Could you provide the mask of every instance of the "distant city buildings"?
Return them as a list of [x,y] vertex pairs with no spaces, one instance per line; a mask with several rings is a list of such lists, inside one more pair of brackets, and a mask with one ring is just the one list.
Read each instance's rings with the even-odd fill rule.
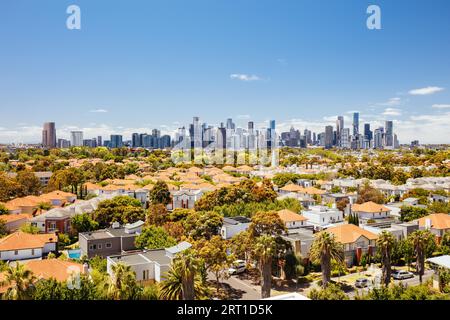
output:
[[[103,140],[102,135],[95,138],[84,139],[83,131],[70,131],[70,141],[62,138],[56,139],[55,122],[45,123],[42,136],[42,146],[46,148],[91,147],[99,147],[118,148],[125,147],[155,149],[162,149],[174,147],[191,148],[205,148],[212,147],[216,149],[233,150],[237,151],[242,150],[271,149],[275,147],[282,146],[297,148],[306,148],[310,146],[318,146],[328,149],[334,148],[345,149],[396,149],[400,146],[397,135],[395,134],[393,121],[389,120],[385,121],[384,127],[378,127],[371,130],[371,123],[364,123],[363,131],[360,131],[360,112],[354,112],[352,116],[351,128],[345,127],[344,116],[338,116],[335,127],[328,124],[323,132],[314,132],[306,128],[302,131],[297,128],[291,127],[289,131],[283,132],[276,132],[276,120],[270,120],[267,127],[256,128],[254,121],[249,121],[244,128],[238,127],[231,117],[217,127],[200,121],[200,117],[194,117],[191,124],[179,128],[173,135],[163,134],[158,129],[154,129],[149,133],[133,133],[130,140],[124,140],[122,135],[115,134],[111,135],[109,140]],[[419,146],[418,141],[412,141],[411,146]]]
[[42,134],[42,147],[50,149],[55,148],[57,147],[56,126],[54,122],[46,122],[48,123],[44,123]]

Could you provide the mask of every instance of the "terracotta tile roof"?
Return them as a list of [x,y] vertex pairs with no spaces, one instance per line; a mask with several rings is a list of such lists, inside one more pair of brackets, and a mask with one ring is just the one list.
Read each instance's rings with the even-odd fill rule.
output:
[[14,199],[7,202],[6,205],[12,208],[29,207],[37,206],[40,202],[44,202],[41,198],[34,196],[26,196],[28,197],[18,198]]
[[289,222],[304,221],[308,220],[305,217],[292,211],[287,209],[284,209],[277,212],[281,220],[286,223]]
[[24,214],[8,214],[6,215],[0,215],[0,220],[3,220],[5,223],[9,223],[21,220],[28,220],[32,218],[32,215]]
[[71,193],[65,192],[58,190],[45,194],[41,195],[39,198],[46,200],[52,200],[56,199],[61,200],[67,200],[67,198],[71,198],[76,197],[76,195]]
[[326,193],[326,191],[324,190],[318,189],[314,187],[308,187],[304,189],[304,193],[311,195],[322,195]]
[[294,184],[288,184],[286,185],[280,189],[280,190],[288,192],[302,192],[306,189],[298,185]]
[[89,182],[88,182],[83,185],[83,186],[87,188],[89,190],[99,190],[101,187],[99,185]]
[[245,172],[249,172],[253,171],[253,168],[247,165],[244,165],[237,167],[237,171]]
[[67,281],[74,272],[77,273],[77,272],[81,273],[83,272],[83,268],[82,264],[72,262],[68,261],[64,261],[57,259],[45,259],[41,260],[34,260],[30,261],[25,264],[28,269],[33,272],[34,276],[39,279],[48,279],[53,278],[58,281],[62,282]]
[[386,212],[392,211],[388,208],[382,205],[380,205],[371,201],[361,204],[353,204],[351,208],[353,212],[367,212],[371,213]]
[[373,233],[359,227],[353,224],[344,224],[338,226],[329,228],[321,232],[327,232],[334,235],[336,241],[343,244],[352,243],[356,242],[362,235],[370,240],[374,240],[377,239],[377,235]]
[[41,248],[47,243],[57,242],[57,237],[55,233],[49,234],[30,234],[19,231],[0,239],[0,251],[5,251],[26,249]]
[[434,229],[445,230],[450,229],[450,215],[448,214],[440,213],[438,214],[431,214],[422,218],[418,219],[419,225],[421,227],[425,227],[426,223],[426,220],[429,219],[431,220],[431,227]]
[[225,166],[221,169],[224,171],[236,171],[236,168],[232,166]]

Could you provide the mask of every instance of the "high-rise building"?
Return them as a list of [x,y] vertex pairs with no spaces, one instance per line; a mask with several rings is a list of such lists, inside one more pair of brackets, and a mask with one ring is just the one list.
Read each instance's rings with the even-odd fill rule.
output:
[[71,146],[74,147],[79,147],[83,146],[83,132],[81,131],[72,131],[71,134]]
[[385,139],[384,143],[385,147],[389,148],[393,148],[394,146],[394,140],[393,125],[393,121],[386,121],[385,124]]
[[304,131],[305,143],[308,144],[312,144],[313,140],[312,142],[312,132],[310,130],[306,129]]
[[359,112],[354,112],[353,115],[353,136],[356,137],[359,135]]
[[56,131],[56,127],[54,122],[46,122],[48,123],[44,123],[42,134],[42,146],[45,148],[56,148],[57,144]]
[[97,139],[97,146],[101,147],[102,146],[103,146],[102,136],[98,136]]
[[326,126],[325,129],[324,145],[326,149],[328,149],[332,148],[333,144],[333,127],[331,126]]
[[374,138],[373,147],[376,149],[381,149],[383,148],[384,132],[384,128],[382,127],[378,127],[380,128],[375,129],[374,134]]
[[110,138],[110,148],[119,148],[123,147],[123,139],[122,135],[111,135]]
[[342,136],[342,131],[344,128],[344,117],[342,116],[338,116],[336,123],[336,141],[337,146],[342,147],[342,142],[341,144]]
[[133,148],[137,148],[142,146],[140,142],[140,137],[139,133],[133,133],[132,136],[132,146]]
[[341,148],[346,149],[350,149],[351,146],[350,141],[350,129],[348,128],[343,128],[341,132],[341,140],[340,144]]
[[235,129],[235,125],[230,117],[229,119],[228,117],[226,125],[226,129],[233,130]]
[[364,138],[370,141],[372,140],[372,131],[370,129],[370,125],[369,123],[365,123],[364,126]]
[[250,131],[254,130],[254,123],[255,122],[251,121],[249,122],[248,123],[248,130]]
[[60,148],[69,148],[70,146],[70,141],[65,139],[58,139],[57,147]]

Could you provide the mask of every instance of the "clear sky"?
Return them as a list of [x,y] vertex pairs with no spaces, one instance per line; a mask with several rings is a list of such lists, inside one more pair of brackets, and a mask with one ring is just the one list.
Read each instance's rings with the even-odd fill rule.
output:
[[[258,124],[275,118],[279,129],[288,129],[292,125],[299,129],[323,130],[324,125],[335,123],[335,116],[346,115],[345,127],[350,127],[350,111],[361,111],[360,119],[380,126],[386,118],[394,120],[394,130],[403,144],[415,139],[429,143],[450,143],[450,0],[371,0],[144,0],[117,1],[97,0],[1,0],[0,8],[0,142],[36,142],[40,140],[43,121],[56,121],[59,137],[68,137],[68,132],[75,128],[84,130],[86,138],[117,133],[144,132],[156,128],[169,131],[189,122],[195,114],[208,123],[215,125],[231,116],[242,126],[250,118]],[[366,28],[367,8],[371,3],[381,7],[382,30],[370,30]],[[67,7],[76,3],[81,9],[81,30],[66,29]]]

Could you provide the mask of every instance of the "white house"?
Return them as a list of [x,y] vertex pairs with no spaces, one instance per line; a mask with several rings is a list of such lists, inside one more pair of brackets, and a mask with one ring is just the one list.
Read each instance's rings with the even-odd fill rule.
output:
[[306,223],[314,227],[314,229],[319,230],[325,229],[329,227],[334,226],[335,224],[343,222],[344,218],[343,216],[343,212],[335,208],[330,208],[326,206],[312,206],[307,210],[301,212],[303,216],[308,219]]
[[284,222],[285,226],[288,230],[301,228],[306,226],[307,218],[292,211],[287,209],[284,209],[277,212],[281,220]]
[[248,229],[251,223],[251,219],[250,219],[246,217],[235,217],[229,218],[225,217],[223,220],[223,224],[221,228],[221,235],[223,239],[231,239],[232,237],[240,232],[244,231]]
[[171,210],[179,208],[190,209],[194,208],[195,202],[199,200],[202,196],[204,191],[200,190],[176,190],[178,191],[173,191],[171,192],[172,196],[172,203],[168,205],[168,209]]
[[19,231],[0,239],[0,261],[11,261],[41,258],[51,252],[57,252],[57,246],[58,238],[55,233],[45,234],[30,234]]
[[107,272],[112,278],[114,275],[113,266],[122,263],[131,267],[131,270],[136,274],[136,280],[142,283],[149,283],[160,282],[165,279],[165,274],[169,271],[171,263],[176,254],[190,248],[190,244],[186,242],[182,242],[176,246],[170,248],[153,250],[148,250],[107,257]]

